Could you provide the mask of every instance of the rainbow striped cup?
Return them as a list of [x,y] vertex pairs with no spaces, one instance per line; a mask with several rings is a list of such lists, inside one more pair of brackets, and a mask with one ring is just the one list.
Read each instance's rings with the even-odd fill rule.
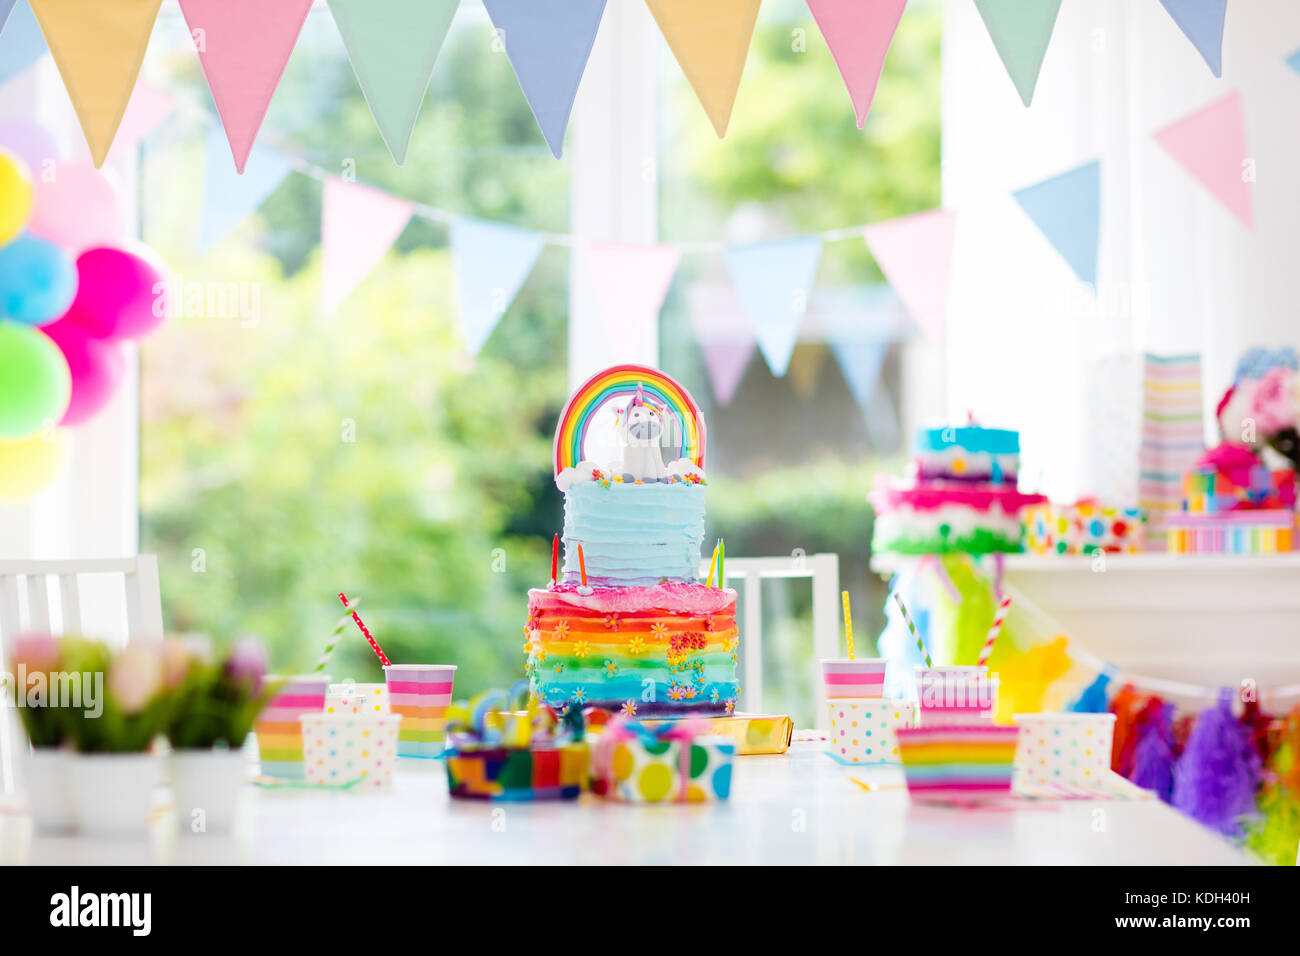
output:
[[1015,751],[1020,730],[1016,727],[987,725],[902,728],[896,730],[907,789],[914,799],[961,802],[1009,796],[1011,792]]
[[916,688],[920,727],[941,727],[991,725],[997,712],[999,681],[997,677],[990,677],[986,666],[943,666],[923,667],[915,667]]
[[302,715],[323,713],[328,688],[331,678],[321,673],[284,678],[270,678],[285,681],[258,717],[254,729],[259,751],[261,771],[265,776],[281,779],[300,780],[305,777],[301,724]]
[[830,699],[847,698],[882,698],[887,659],[882,658],[858,658],[854,659],[821,659],[826,698]]
[[384,667],[390,712],[402,716],[396,753],[400,757],[438,757],[444,749],[445,729],[445,714],[451,702],[456,665],[414,664],[390,665]]

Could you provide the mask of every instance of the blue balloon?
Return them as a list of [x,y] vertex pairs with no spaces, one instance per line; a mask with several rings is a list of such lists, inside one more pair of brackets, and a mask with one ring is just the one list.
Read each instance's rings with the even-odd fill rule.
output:
[[0,316],[30,325],[45,325],[62,317],[71,305],[77,291],[78,275],[74,261],[55,244],[24,234],[0,248]]

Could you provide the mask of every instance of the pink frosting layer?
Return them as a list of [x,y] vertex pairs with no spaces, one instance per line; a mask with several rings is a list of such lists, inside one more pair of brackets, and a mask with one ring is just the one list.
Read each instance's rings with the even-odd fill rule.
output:
[[878,510],[888,510],[906,506],[918,511],[933,511],[949,505],[959,505],[986,512],[996,506],[1009,515],[1014,514],[1025,507],[1046,502],[1047,498],[1041,495],[1020,493],[1012,489],[994,488],[972,488],[966,485],[932,482],[914,486],[900,486],[881,484],[869,497]]
[[589,595],[579,594],[576,585],[562,584],[552,589],[534,589],[529,591],[530,607],[536,610],[545,610],[565,607],[574,607],[606,613],[630,613],[651,610],[661,610],[691,614],[711,614],[733,607],[737,598],[737,590],[726,588],[711,588],[696,584],[667,582],[649,587],[597,588]]

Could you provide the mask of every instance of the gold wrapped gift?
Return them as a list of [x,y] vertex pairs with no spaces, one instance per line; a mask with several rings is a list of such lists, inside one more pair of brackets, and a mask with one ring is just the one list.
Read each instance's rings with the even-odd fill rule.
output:
[[[790,747],[793,730],[793,720],[787,715],[762,715],[738,713],[730,716],[698,717],[692,719],[706,720],[711,724],[710,734],[731,737],[735,742],[737,755],[782,754]],[[643,721],[648,727],[662,722],[651,719]]]

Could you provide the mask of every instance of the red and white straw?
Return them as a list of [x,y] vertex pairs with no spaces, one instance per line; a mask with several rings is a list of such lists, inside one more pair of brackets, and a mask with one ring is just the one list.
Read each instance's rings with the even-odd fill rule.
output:
[[1008,595],[1002,599],[996,612],[985,642],[977,660],[977,666],[985,666],[991,655],[996,641],[1003,627],[1012,598]]

